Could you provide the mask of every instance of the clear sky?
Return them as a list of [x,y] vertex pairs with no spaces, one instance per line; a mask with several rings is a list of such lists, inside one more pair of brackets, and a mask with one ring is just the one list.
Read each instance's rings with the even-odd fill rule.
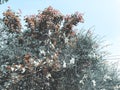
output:
[[108,41],[106,42],[112,45],[108,48],[110,53],[112,53],[112,55],[120,55],[120,20],[120,0],[9,0],[7,3],[0,5],[0,17],[2,17],[2,15],[1,13],[6,10],[9,5],[13,10],[18,11],[18,9],[21,9],[22,11],[22,16],[33,14],[36,14],[38,10],[42,10],[50,5],[56,9],[60,10],[63,14],[71,14],[75,12],[76,11],[80,11],[78,12],[84,13],[85,24],[80,24],[79,30],[82,27],[86,29],[90,29],[93,25],[94,27],[92,30],[94,29],[94,33],[97,34],[102,37],[102,36],[106,36],[104,38],[104,40]]

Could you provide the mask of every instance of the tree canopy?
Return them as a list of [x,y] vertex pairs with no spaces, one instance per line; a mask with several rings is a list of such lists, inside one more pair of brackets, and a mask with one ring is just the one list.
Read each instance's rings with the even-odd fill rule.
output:
[[[21,90],[99,90],[103,89],[108,90],[109,87],[102,87],[104,85],[101,85],[105,83],[109,84],[114,81],[110,78],[105,80],[104,78],[106,74],[102,73],[101,63],[104,59],[103,52],[101,51],[101,47],[98,38],[96,38],[90,30],[86,31],[82,30],[78,32],[75,31],[74,27],[81,23],[85,22],[81,13],[76,12],[70,15],[64,15],[59,11],[50,6],[46,8],[41,12],[39,12],[35,15],[25,16],[24,19],[27,29],[22,31],[22,27],[19,15],[18,13],[13,12],[13,10],[9,8],[3,14],[3,18],[0,24],[0,46],[1,44],[0,53],[0,89]],[[98,77],[101,73],[103,78]],[[110,85],[116,85],[115,83]],[[105,82],[104,83],[101,84],[101,82]],[[99,88],[100,84],[101,87]],[[113,90],[114,88],[110,89]]]

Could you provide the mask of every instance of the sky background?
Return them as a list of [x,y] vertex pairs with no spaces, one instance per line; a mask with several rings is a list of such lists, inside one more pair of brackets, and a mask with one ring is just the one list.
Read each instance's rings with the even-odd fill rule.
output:
[[14,11],[18,11],[18,9],[21,9],[22,13],[22,16],[33,14],[37,14],[38,10],[44,10],[46,7],[51,6],[60,11],[65,15],[67,14],[71,14],[77,11],[81,13],[84,13],[84,17],[83,15],[85,21],[84,23],[79,25],[78,29],[79,29],[83,28],[87,30],[87,29],[92,28],[90,29],[94,31],[94,34],[98,35],[101,37],[105,37],[102,39],[107,41],[103,43],[106,44],[110,44],[110,45],[107,49],[107,51],[111,53],[111,55],[119,55],[117,56],[119,59],[120,55],[120,19],[120,9],[119,11],[120,5],[120,0],[9,0],[7,3],[0,5],[0,17],[2,17],[2,12],[6,10],[9,5]]

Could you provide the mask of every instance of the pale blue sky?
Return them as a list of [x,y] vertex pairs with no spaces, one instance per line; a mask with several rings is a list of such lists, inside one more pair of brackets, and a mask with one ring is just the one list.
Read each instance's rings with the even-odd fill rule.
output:
[[105,36],[104,40],[108,40],[106,41],[111,44],[110,48],[108,48],[111,53],[115,55],[118,54],[120,54],[119,52],[120,50],[120,9],[119,11],[120,5],[120,0],[8,0],[10,1],[2,5],[0,5],[0,17],[2,17],[2,15],[1,13],[6,10],[9,5],[13,10],[18,11],[18,9],[21,9],[22,11],[22,16],[33,14],[36,14],[38,10],[42,10],[50,5],[56,9],[60,10],[63,14],[71,14],[75,12],[76,11],[80,11],[78,12],[84,13],[85,24],[80,24],[79,30],[82,27],[86,29],[88,29],[93,26],[94,26],[94,33],[99,35],[101,36]]

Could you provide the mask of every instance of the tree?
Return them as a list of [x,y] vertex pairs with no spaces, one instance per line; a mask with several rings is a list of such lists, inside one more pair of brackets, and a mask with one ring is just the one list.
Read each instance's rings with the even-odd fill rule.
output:
[[75,25],[76,27],[78,23],[82,23],[84,22],[82,14],[81,14],[77,12],[71,15],[65,15],[67,16],[62,15],[59,11],[54,9],[50,6],[41,12],[40,12],[36,15],[25,16],[24,21],[25,19],[27,30],[22,30],[22,24],[21,26],[19,15],[11,10],[10,8],[3,13],[3,19],[1,23],[1,31],[0,36],[1,34],[0,40],[1,40],[0,44],[2,48],[0,50],[0,66],[1,64],[0,71],[0,89],[23,90],[82,90],[94,90],[96,89],[93,84],[93,80],[97,77],[98,73],[96,73],[98,68],[98,64],[103,60],[102,51],[100,51],[100,48],[98,40],[93,35],[89,29],[87,32],[82,32],[76,33],[74,29],[73,28]]
[[[69,16],[64,17],[59,11],[54,9],[51,6],[47,8],[42,12],[38,12],[38,14],[34,16],[34,15],[29,16],[24,19],[27,24],[26,25],[28,29],[23,32],[21,32],[21,25],[20,20],[18,15],[9,8],[6,12],[3,13],[4,17],[3,16],[3,21],[7,29],[4,29],[0,32],[4,32],[7,37],[6,41],[2,41],[5,45],[1,51],[1,67],[2,77],[3,75],[1,82],[2,80],[3,87],[1,88],[21,89],[23,90],[24,88],[28,89],[35,88],[43,89],[43,88],[48,90],[48,88],[55,88],[53,82],[54,83],[56,83],[55,77],[52,74],[62,70],[62,60],[60,63],[59,56],[62,52],[63,49],[68,49],[66,48],[72,47],[75,42],[77,42],[73,40],[77,40],[74,31],[72,30],[73,26],[80,22],[84,22],[81,14],[77,13],[74,14]],[[29,80],[33,80],[30,83]],[[13,83],[14,85],[16,87],[13,87]],[[53,85],[52,87],[49,86]],[[29,86],[29,87],[26,86],[30,85]],[[62,27],[60,26],[63,25]]]

